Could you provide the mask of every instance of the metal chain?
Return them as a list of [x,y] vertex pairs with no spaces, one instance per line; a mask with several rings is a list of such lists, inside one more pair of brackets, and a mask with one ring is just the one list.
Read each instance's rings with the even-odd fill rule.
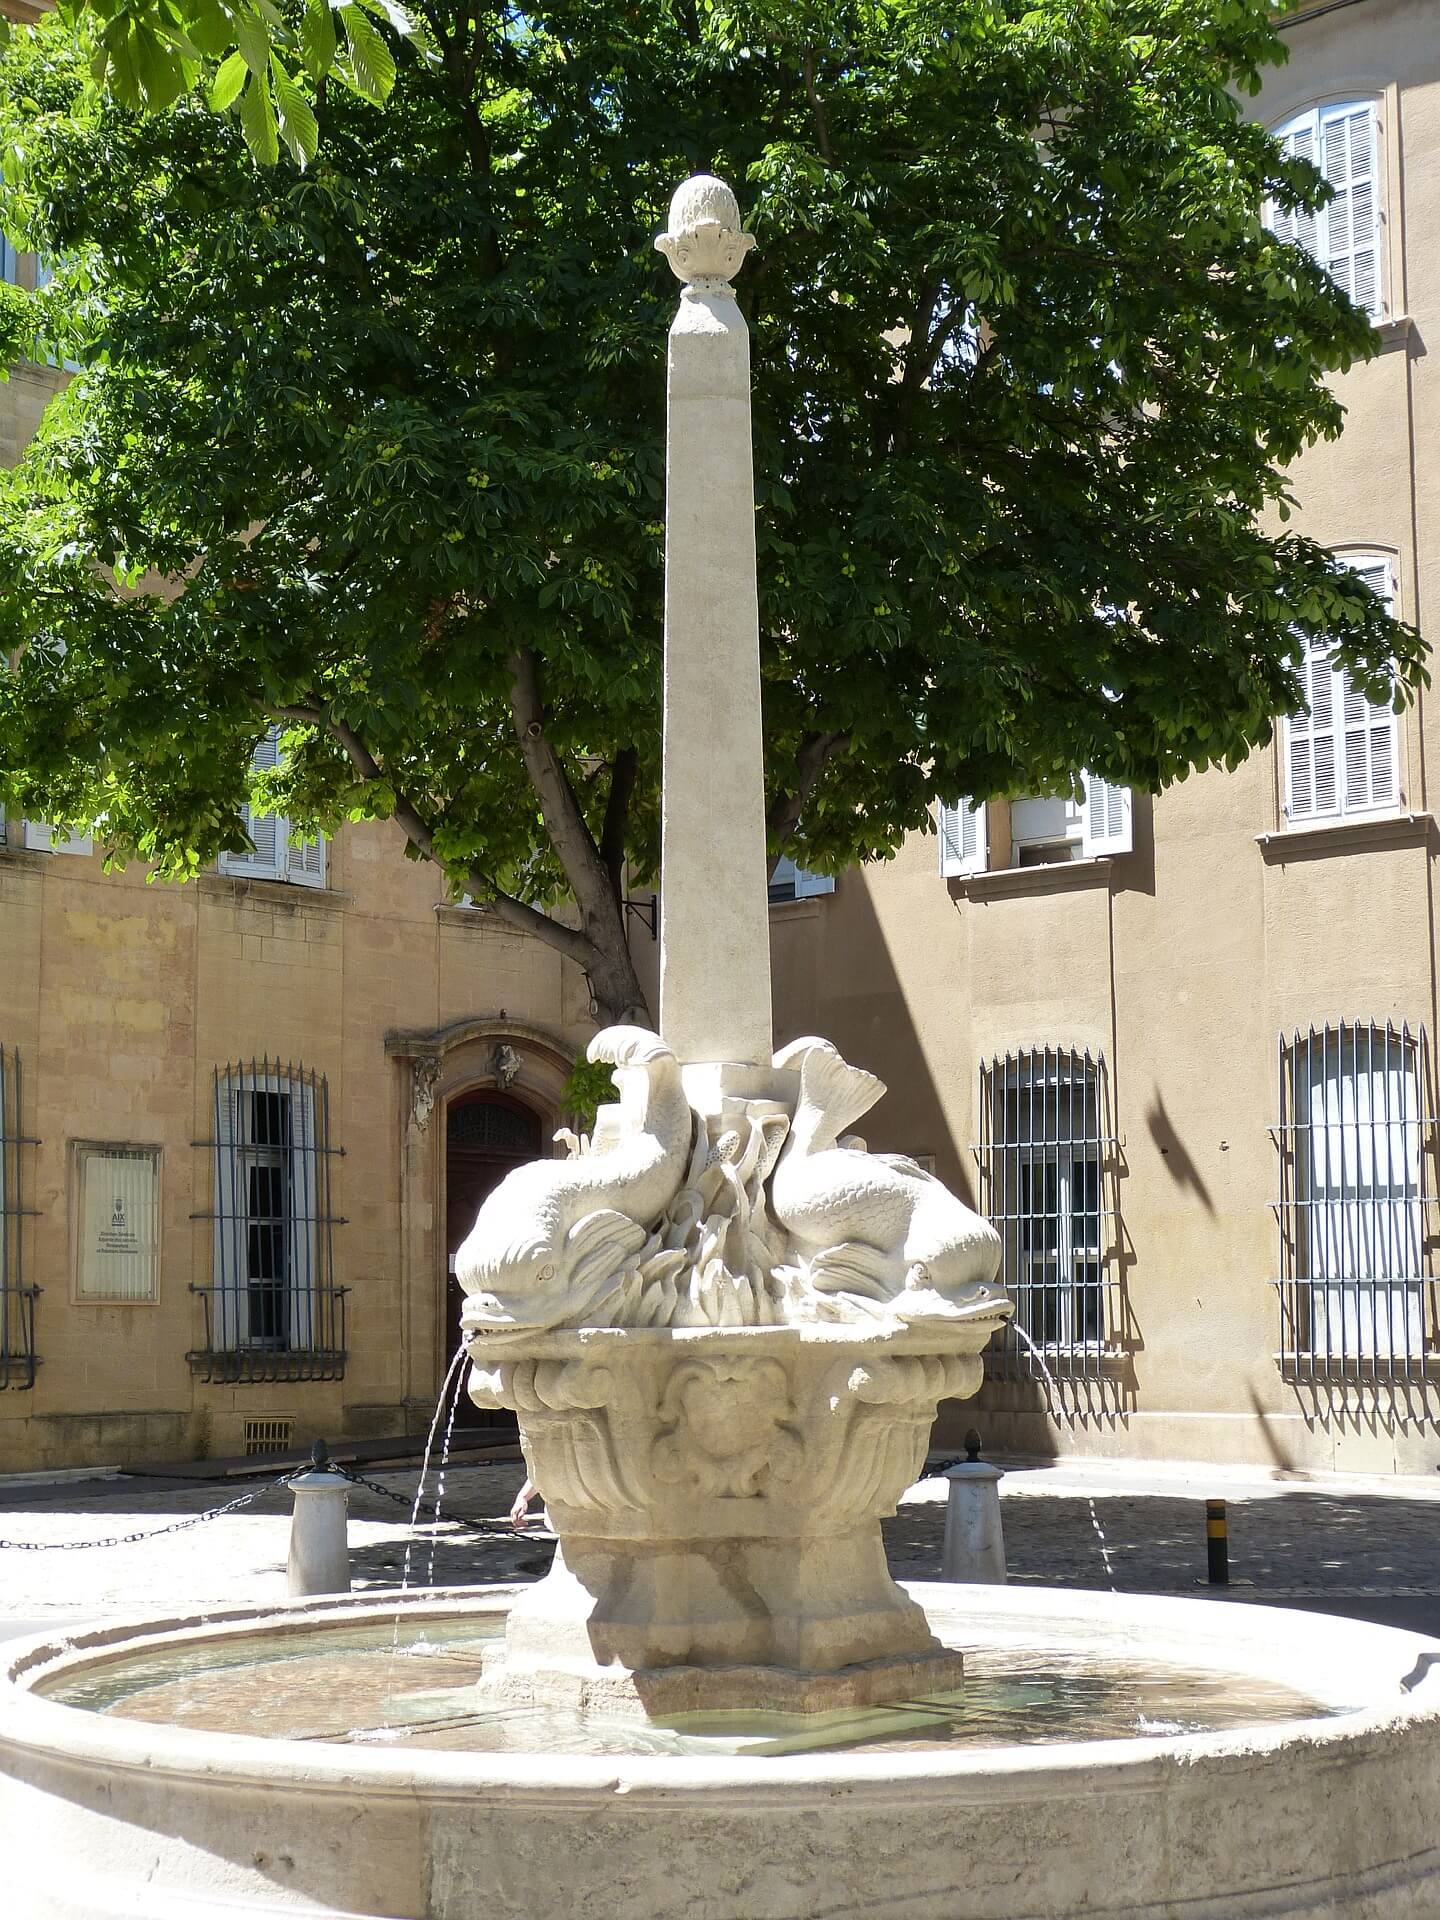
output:
[[0,1549],[27,1551],[61,1551],[111,1547],[132,1544],[193,1528],[250,1504],[262,1495],[287,1482],[291,1476],[287,1473],[224,1504],[187,1518],[162,1526],[98,1540],[42,1541],[25,1541],[0,1538]]
[[[265,1493],[289,1484],[295,1470],[288,1470],[283,1475],[224,1504],[166,1525],[97,1540],[29,1541],[0,1538],[0,1550],[35,1551],[69,1551],[135,1544],[192,1528],[249,1505]],[[495,1526],[455,1514],[443,1514],[435,1503],[421,1502],[421,1510],[438,1523],[444,1520],[483,1536],[518,1541],[554,1541],[555,1535],[545,1528],[523,1529],[512,1526]],[[414,1499],[330,1461],[326,1469],[342,1474],[345,1479],[414,1513]]]
[[[480,1535],[516,1541],[535,1540],[544,1542],[556,1538],[553,1533],[545,1529],[523,1529],[513,1526],[496,1526],[456,1514],[442,1514],[437,1504],[421,1501],[419,1510],[429,1513],[437,1523],[447,1521]],[[393,1502],[412,1513],[416,1510],[413,1496],[404,1495],[332,1462],[328,1469],[337,1472],[354,1484]]]

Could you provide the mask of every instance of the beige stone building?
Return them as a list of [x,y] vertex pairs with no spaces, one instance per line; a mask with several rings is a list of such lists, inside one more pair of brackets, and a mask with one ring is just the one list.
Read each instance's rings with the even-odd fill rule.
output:
[[[1322,657],[1311,662],[1312,719],[1290,723],[1238,771],[1199,774],[1155,798],[1089,785],[1085,807],[1028,799],[949,816],[941,840],[915,838],[892,865],[842,876],[833,893],[774,910],[778,1034],[814,1028],[884,1076],[892,1090],[866,1126],[872,1141],[926,1155],[997,1221],[1006,1243],[1006,1275],[1040,1361],[1015,1342],[996,1358],[982,1398],[943,1427],[951,1440],[974,1418],[992,1444],[1035,1450],[1421,1472],[1440,1464],[1440,1366],[1435,1305],[1436,820],[1434,699],[1421,698],[1400,718],[1361,701]],[[1286,29],[1291,58],[1247,109],[1324,167],[1337,198],[1300,236],[1381,323],[1384,353],[1339,382],[1349,421],[1341,440],[1308,453],[1295,476],[1304,529],[1368,574],[1423,631],[1440,589],[1440,9],[1435,0],[1334,0],[1299,8]]]
[[[872,1143],[925,1156],[1001,1225],[1009,1283],[1039,1360],[1014,1341],[998,1352],[981,1401],[941,1425],[948,1438],[976,1419],[992,1446],[1426,1472],[1440,1459],[1435,1242],[1436,833],[1428,771],[1439,742],[1423,699],[1398,718],[1365,706],[1320,657],[1311,664],[1312,712],[1234,774],[1205,773],[1155,798],[1089,783],[1085,806],[1021,799],[953,813],[890,864],[818,885],[786,865],[771,888],[777,1035],[823,1031],[892,1089],[866,1125]],[[52,844],[43,825],[9,820],[0,853],[0,1469],[242,1452],[292,1441],[399,1433],[426,1424],[455,1335],[449,1259],[488,1185],[553,1131],[567,1067],[592,1027],[584,981],[565,961],[472,910],[446,905],[434,870],[405,862],[395,830],[350,827],[324,849],[291,847],[283,823],[257,832],[257,856],[178,890],[111,873],[87,843]],[[1434,0],[1331,0],[1296,11],[1289,61],[1250,108],[1327,167],[1338,199],[1303,238],[1378,316],[1386,350],[1343,380],[1348,432],[1306,458],[1296,478],[1306,528],[1367,571],[1422,628],[1440,583],[1440,384],[1426,342],[1440,339],[1440,9]],[[0,455],[24,444],[57,375],[23,367],[0,392]],[[35,261],[6,254],[3,272],[33,285]]]

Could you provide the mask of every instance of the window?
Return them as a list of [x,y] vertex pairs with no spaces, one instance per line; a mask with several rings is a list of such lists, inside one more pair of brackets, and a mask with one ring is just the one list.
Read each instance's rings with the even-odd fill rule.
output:
[[[248,804],[241,808],[240,821],[253,843],[253,852],[221,853],[220,871],[231,875],[282,880],[314,887],[324,887],[326,879],[326,841],[323,836],[313,841],[298,840],[286,815],[254,813]],[[252,769],[259,772],[268,771],[280,764],[280,729],[274,726],[261,740],[251,760]]]
[[1011,1378],[1033,1376],[1063,1357],[1070,1372],[1099,1371],[1100,1360],[1113,1343],[1119,1314],[1114,1298],[1113,1207],[1106,1203],[1114,1150],[1107,1119],[1108,1091],[1103,1058],[1055,1047],[995,1058],[981,1071],[981,1141],[976,1151],[981,1175],[982,1209],[1002,1236],[1002,1279],[1015,1303],[1015,1319],[988,1352],[990,1370]]
[[[1132,850],[1132,791],[1082,771],[1082,798],[1019,796],[1009,802],[1010,832],[1009,865],[1012,869],[1104,857]],[[941,804],[937,810],[941,875],[960,876],[987,870],[988,836],[985,804],[965,800],[952,807]]]
[[46,822],[26,819],[24,823],[24,845],[29,850],[87,857],[93,852],[93,840],[90,834],[59,834]]
[[19,1052],[0,1047],[0,1388],[28,1389],[34,1386],[37,1363],[35,1344],[35,1304],[40,1287],[24,1284],[22,1223],[31,1210],[24,1205],[22,1180],[25,1150],[39,1143],[22,1134],[22,1069]]
[[1273,130],[1288,154],[1314,164],[1335,190],[1331,203],[1314,214],[1286,212],[1271,204],[1267,221],[1278,238],[1303,247],[1356,304],[1378,320],[1382,312],[1380,257],[1377,116],[1374,101],[1351,101],[1308,109]]
[[[1338,663],[1328,642],[1318,637],[1307,642],[1300,673],[1306,694],[1306,711],[1286,718],[1282,731],[1286,781],[1285,815],[1288,822],[1335,818],[1396,807],[1399,801],[1397,716],[1389,706],[1372,704]],[[1358,556],[1346,562],[1393,607],[1393,581],[1390,561],[1382,557]]]
[[771,904],[787,902],[804,898],[833,893],[835,885],[834,878],[812,873],[798,867],[791,857],[780,855],[770,876],[768,896]]
[[1281,1365],[1304,1377],[1351,1369],[1364,1376],[1392,1378],[1422,1368],[1430,1287],[1427,1160],[1432,1148],[1425,1032],[1358,1022],[1281,1035],[1279,1051],[1280,1194],[1276,1203],[1280,1250]]
[[212,1285],[197,1288],[205,1310],[205,1346],[189,1357],[205,1379],[234,1382],[343,1378],[344,1369],[344,1289],[333,1285],[332,1213],[329,1128],[328,1082],[305,1068],[253,1063],[216,1070],[215,1087],[213,1272]]

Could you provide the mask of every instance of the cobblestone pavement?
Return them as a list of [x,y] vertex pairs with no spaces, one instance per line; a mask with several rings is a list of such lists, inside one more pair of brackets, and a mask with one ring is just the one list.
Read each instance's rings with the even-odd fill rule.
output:
[[[1440,1626],[1440,1481],[1268,1483],[1215,1473],[1189,1479],[1170,1471],[1065,1467],[1012,1471],[1001,1484],[1010,1579],[1137,1592],[1205,1592],[1205,1494],[1228,1498],[1233,1597],[1326,1605],[1373,1597],[1412,1596],[1423,1613],[1408,1623]],[[282,1486],[264,1487],[248,1505],[192,1528],[120,1545],[93,1543],[166,1526],[256,1490],[255,1483],[180,1483],[126,1478],[40,1487],[0,1487],[0,1540],[92,1543],[71,1553],[0,1547],[0,1616],[26,1620],[263,1602],[284,1596],[290,1500]],[[393,1586],[402,1580],[409,1541],[411,1585],[535,1578],[546,1569],[552,1549],[547,1537],[484,1538],[447,1521],[411,1532],[400,1503],[358,1486],[352,1493],[350,1537],[356,1590]],[[938,1578],[946,1482],[931,1478],[912,1489],[886,1528],[887,1546],[897,1577]],[[445,1510],[501,1526],[524,1470],[517,1462],[452,1466],[444,1491]],[[367,1473],[377,1484],[409,1499],[418,1476],[412,1469]]]

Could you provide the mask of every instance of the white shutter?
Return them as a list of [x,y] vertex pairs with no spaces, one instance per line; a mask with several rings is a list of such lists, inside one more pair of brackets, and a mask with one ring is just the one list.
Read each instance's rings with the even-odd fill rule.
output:
[[1087,771],[1082,776],[1085,791],[1081,843],[1082,857],[1089,858],[1112,855],[1131,851],[1133,842],[1132,819],[1132,794],[1129,788],[1108,782]]
[[[1308,711],[1285,719],[1284,740],[1287,781],[1286,817],[1291,821],[1339,816],[1396,806],[1399,800],[1397,716],[1388,705],[1373,703],[1336,662],[1326,640],[1307,641],[1302,673]],[[1393,606],[1393,585],[1389,560],[1367,556],[1345,561],[1378,594]]]
[[[295,883],[316,887],[324,887],[326,880],[326,857],[327,841],[323,835],[309,841],[302,841],[290,833],[286,850],[286,877]],[[279,824],[288,828],[288,823],[281,820]]]
[[[1283,241],[1301,246],[1313,258],[1319,258],[1319,240],[1316,214],[1306,211],[1292,212],[1271,204],[1269,222],[1274,233]],[[1313,109],[1278,131],[1285,154],[1318,165],[1318,117]]]
[[[225,852],[220,855],[220,871],[250,877],[280,878],[283,873],[286,842],[288,830],[281,817],[273,814],[257,816],[247,803],[240,809],[240,823],[254,843],[254,852]],[[267,771],[277,766],[279,753],[279,728],[270,728],[257,747],[250,762],[253,771]]]
[[1374,315],[1379,313],[1379,243],[1376,168],[1376,126],[1374,105],[1368,102],[1325,109],[1321,116],[1321,170],[1335,189],[1334,199],[1322,212],[1324,243],[1322,263],[1357,305]]
[[986,806],[984,802],[976,803],[967,798],[954,805],[937,804],[940,873],[948,878],[985,871],[987,862]]
[[1333,200],[1316,214],[1284,212],[1272,203],[1268,211],[1269,225],[1279,239],[1301,246],[1325,268],[1356,304],[1378,319],[1382,311],[1380,253],[1377,118],[1374,102],[1349,102],[1307,110],[1276,130],[1285,153],[1313,163],[1335,190]]
[[215,1088],[215,1190],[212,1262],[213,1297],[212,1340],[217,1351],[232,1351],[239,1345],[241,1325],[240,1304],[245,1288],[248,1223],[248,1193],[240,1149],[245,1131],[240,1109],[242,1094],[240,1082],[234,1077],[217,1074]]
[[[1393,806],[1399,801],[1396,716],[1389,706],[1372,703],[1352,681],[1348,672],[1338,672],[1334,697],[1343,729],[1344,812]],[[1393,609],[1393,592],[1390,563],[1385,559],[1357,558],[1346,563]]]
[[1288,717],[1284,725],[1287,780],[1286,818],[1292,821],[1334,815],[1340,806],[1333,669],[1328,645],[1320,639],[1308,640],[1300,674],[1306,695],[1306,711]]
[[291,1349],[309,1349],[315,1345],[315,1308],[316,1253],[319,1207],[313,1087],[302,1079],[277,1081],[277,1086],[288,1098],[290,1118],[290,1161],[288,1277],[288,1344]]
[[834,893],[835,883],[833,877],[816,874],[797,867],[795,877],[795,895],[797,899]]
[[57,834],[47,822],[26,819],[24,823],[24,844],[28,849],[87,857],[93,852],[93,840],[90,834]]

